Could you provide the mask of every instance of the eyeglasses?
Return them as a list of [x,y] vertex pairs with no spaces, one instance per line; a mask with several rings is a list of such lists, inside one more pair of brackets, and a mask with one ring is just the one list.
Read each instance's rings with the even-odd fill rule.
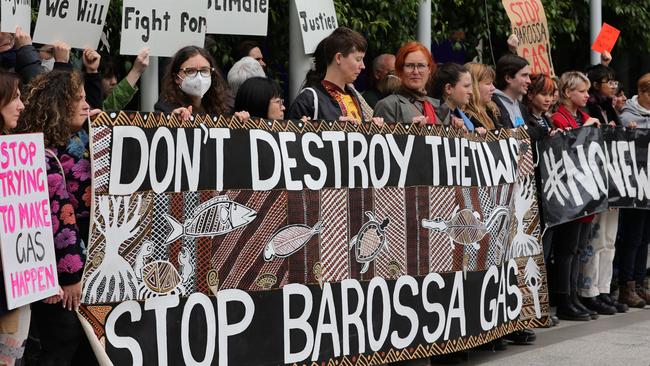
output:
[[284,99],[278,98],[273,98],[275,99],[271,99],[272,104],[273,103],[276,103],[280,105],[284,105]]
[[417,64],[413,63],[406,63],[408,64],[404,64],[404,70],[407,71],[412,71],[417,69],[417,71],[424,71],[424,70],[429,68],[429,66],[428,64],[424,64],[418,63]]
[[614,80],[604,80],[599,82],[601,83],[599,84],[607,84],[611,87],[614,88],[618,87],[619,83],[618,81]]
[[200,69],[189,67],[191,68],[186,68],[180,69],[187,77],[192,78],[196,77],[199,73],[204,77],[209,77],[213,73],[215,69],[212,67],[208,67],[198,68]]

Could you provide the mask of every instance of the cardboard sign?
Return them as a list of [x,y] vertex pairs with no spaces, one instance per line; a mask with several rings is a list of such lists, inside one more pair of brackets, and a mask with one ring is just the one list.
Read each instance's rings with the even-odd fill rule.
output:
[[33,134],[0,136],[0,242],[5,289],[8,307],[11,309],[43,299],[58,293],[58,280],[51,220],[47,174],[45,163],[43,134]]
[[15,33],[16,27],[20,26],[25,32],[30,32],[31,16],[31,5],[29,0],[2,0],[0,10],[0,31],[4,32]]
[[239,1],[235,2],[227,0],[208,0],[208,7],[207,20],[208,28],[207,33],[214,34],[221,34],[244,35],[267,36],[269,5],[269,0],[255,0]]
[[303,42],[305,54],[313,54],[319,42],[324,38],[330,35],[338,26],[337,18],[333,0],[294,0],[298,15]]
[[603,53],[604,51],[611,52],[620,34],[620,30],[613,27],[606,23],[604,23],[598,36],[592,46],[592,50],[599,53]]
[[120,49],[122,55],[137,55],[144,47],[149,47],[151,56],[169,57],[183,47],[193,45],[203,47],[207,26],[206,16],[207,12],[208,0],[185,0],[180,7],[178,0],[125,0],[123,3],[122,14],[121,44]]
[[98,45],[105,22],[109,6],[109,0],[81,0],[77,1],[63,0],[41,0],[39,14],[34,33],[33,41],[38,43],[51,44],[55,41],[64,41],[74,48],[89,48],[96,49]]
[[550,39],[547,20],[541,0],[501,0],[510,20],[513,33],[519,38],[519,44],[517,51],[518,55],[528,60],[533,73],[542,73],[550,75],[554,75],[554,70],[551,55]]

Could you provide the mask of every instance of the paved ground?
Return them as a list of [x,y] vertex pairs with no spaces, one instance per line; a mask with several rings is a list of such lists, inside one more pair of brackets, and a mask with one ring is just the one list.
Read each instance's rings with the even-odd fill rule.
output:
[[600,316],[599,320],[584,322],[563,321],[557,327],[536,330],[538,336],[536,341],[533,345],[525,346],[510,345],[507,350],[494,352],[486,351],[470,351],[469,360],[460,364],[465,366],[480,365],[496,366],[517,365],[549,365],[554,366],[565,365],[650,366],[650,308],[645,309],[633,309],[629,313],[610,316]]

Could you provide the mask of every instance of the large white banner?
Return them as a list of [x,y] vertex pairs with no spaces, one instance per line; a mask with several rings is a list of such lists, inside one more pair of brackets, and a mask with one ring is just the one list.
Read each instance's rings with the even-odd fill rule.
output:
[[51,44],[55,41],[64,41],[74,48],[88,48],[97,49],[109,7],[109,0],[41,0],[38,17],[33,38],[34,42],[47,44]]
[[124,55],[137,55],[144,47],[150,47],[150,56],[159,56],[166,57],[171,56],[182,47],[191,45],[203,47],[207,26],[207,19],[206,19],[208,0],[185,0],[181,2],[177,0],[124,0],[122,11],[122,24],[120,53]]
[[19,26],[26,32],[30,32],[31,16],[31,5],[30,0],[1,0],[0,13],[0,31],[5,32],[14,33],[17,26]]
[[53,225],[51,219],[47,173],[45,165],[43,133],[0,136],[0,243],[4,281],[8,307],[11,309],[43,299],[58,293],[58,280],[52,229]]
[[221,0],[208,0],[208,9],[207,18],[208,28],[207,33],[214,34],[223,34],[242,35],[267,36],[269,5],[268,0],[243,0],[239,1]]
[[298,16],[302,35],[305,54],[313,54],[319,42],[324,38],[331,34],[338,26],[337,18],[333,0],[294,0]]

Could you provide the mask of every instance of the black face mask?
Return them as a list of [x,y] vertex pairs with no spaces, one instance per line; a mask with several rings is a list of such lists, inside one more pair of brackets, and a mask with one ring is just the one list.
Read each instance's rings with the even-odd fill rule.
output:
[[6,69],[10,69],[15,68],[17,55],[17,50],[14,48],[10,49],[10,50],[0,53],[0,66]]

